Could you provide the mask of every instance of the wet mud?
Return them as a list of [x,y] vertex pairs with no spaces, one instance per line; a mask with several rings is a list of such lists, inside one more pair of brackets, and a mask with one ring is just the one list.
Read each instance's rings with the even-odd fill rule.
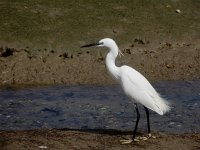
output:
[[[64,51],[60,51],[49,49],[39,49],[33,50],[28,48],[20,49],[15,49],[2,46],[0,54],[0,86],[13,85],[35,85],[70,84],[111,84],[115,83],[107,73],[105,65],[105,59],[107,50],[97,49],[80,49],[76,52]],[[141,39],[136,39],[131,43],[123,47],[119,46],[125,57],[118,58],[116,62],[117,66],[128,65],[134,68],[143,74],[148,79],[153,81],[166,80],[196,80],[200,79],[200,62],[199,64],[200,56],[200,48],[197,41],[197,43],[183,42],[163,42],[155,44]]]

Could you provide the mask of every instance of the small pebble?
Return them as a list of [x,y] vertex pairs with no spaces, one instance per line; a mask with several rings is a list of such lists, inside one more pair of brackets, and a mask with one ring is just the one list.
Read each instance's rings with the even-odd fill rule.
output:
[[40,145],[42,146],[38,146],[38,148],[43,149],[47,149],[47,146]]
[[176,9],[176,11],[175,12],[180,14],[181,13],[182,13],[180,9]]

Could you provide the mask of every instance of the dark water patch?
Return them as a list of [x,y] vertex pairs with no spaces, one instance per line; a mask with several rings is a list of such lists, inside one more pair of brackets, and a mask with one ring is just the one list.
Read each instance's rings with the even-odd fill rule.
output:
[[[136,113],[133,104],[126,96],[118,85],[101,86],[87,85],[77,86],[62,86],[29,88],[18,90],[9,89],[11,90],[0,90],[0,130],[15,130],[45,128],[60,128],[83,129],[106,129],[127,130],[131,130],[133,129],[136,117]],[[155,83],[154,87],[160,92],[162,96],[169,100],[172,105],[172,110],[164,116],[161,116],[151,111],[151,120],[152,130],[155,131],[176,133],[191,132],[200,132],[200,81],[165,81]],[[140,106],[141,118],[139,126],[139,130],[146,131],[146,116],[142,106]]]

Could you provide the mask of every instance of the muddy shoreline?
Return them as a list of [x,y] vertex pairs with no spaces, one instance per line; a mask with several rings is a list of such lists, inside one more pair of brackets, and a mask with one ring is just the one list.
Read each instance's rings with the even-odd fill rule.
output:
[[[127,145],[122,145],[119,140],[129,138],[131,137],[131,132],[126,132],[111,130],[90,130],[86,131],[76,130],[69,130],[65,129],[61,130],[56,130],[40,129],[42,130],[18,131],[10,131],[6,132],[4,131],[0,131],[0,146],[2,150],[8,150],[13,149],[13,146],[16,150],[31,149],[29,150],[38,149],[57,149],[62,150],[67,149],[71,150],[72,149],[115,149],[120,150],[125,149],[129,150],[130,149],[150,149],[154,150],[161,149],[174,149],[190,150],[188,149],[196,150],[200,148],[200,133],[188,134],[167,134],[153,133],[156,137],[156,139],[150,139],[146,141],[142,141]],[[145,134],[139,134],[139,137]]]
[[[30,50],[29,48],[19,49],[2,47],[0,53],[0,86],[9,85],[42,85],[65,84],[111,84],[115,83],[107,73],[105,65],[105,57],[108,50],[84,49],[80,49],[76,52],[72,53],[68,51],[61,51],[49,49],[44,49]],[[125,46],[120,48],[123,52],[125,56],[121,58],[118,58],[116,63],[118,66],[127,65],[133,67],[140,72],[147,78],[152,81],[165,80],[200,80],[200,66],[200,48],[197,42],[193,43],[183,42],[178,42],[174,43],[164,42],[157,44],[149,42],[139,39],[135,39],[133,43],[130,43]]]

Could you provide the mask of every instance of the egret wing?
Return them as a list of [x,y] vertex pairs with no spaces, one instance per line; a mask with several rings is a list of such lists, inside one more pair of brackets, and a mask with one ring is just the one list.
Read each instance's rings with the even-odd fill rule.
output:
[[152,86],[145,77],[135,70],[129,67],[126,67],[121,75],[121,84],[124,91],[128,96],[129,97],[138,103],[140,103],[146,107],[156,112],[161,115],[163,115],[168,109],[169,111],[169,107],[166,103],[164,99],[162,99]]

